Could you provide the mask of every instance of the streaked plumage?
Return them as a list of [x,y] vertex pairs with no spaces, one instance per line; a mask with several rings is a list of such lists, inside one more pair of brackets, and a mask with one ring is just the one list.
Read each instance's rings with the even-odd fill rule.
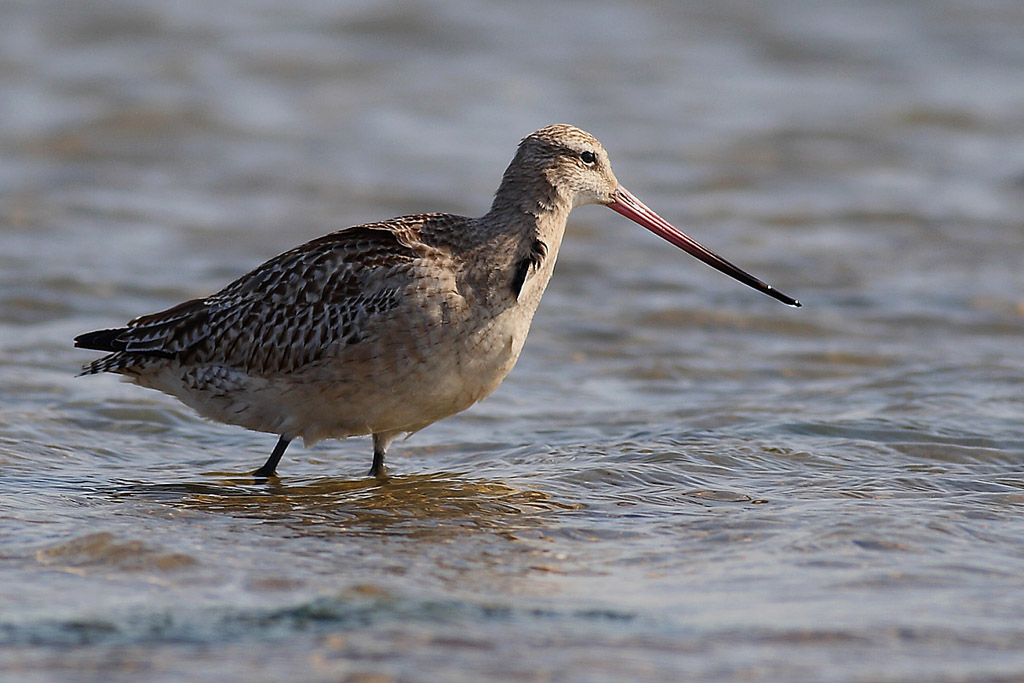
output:
[[281,436],[277,448],[256,476],[271,476],[290,439],[301,437],[307,445],[325,439],[372,433],[374,441],[373,475],[382,473],[385,450],[397,434],[413,432],[468,407],[494,391],[518,359],[535,311],[553,270],[570,209],[588,203],[606,204],[723,271],[789,304],[797,303],[679,234],[617,184],[603,147],[590,134],[568,125],[553,125],[526,136],[505,173],[489,213],[478,219],[439,213],[414,215],[349,228],[320,237],[271,259],[210,297],[188,301],[161,312],[136,318],[125,327],[83,334],[75,339],[76,346],[111,352],[86,366],[83,374],[120,373],[132,382],[171,394],[207,418]]

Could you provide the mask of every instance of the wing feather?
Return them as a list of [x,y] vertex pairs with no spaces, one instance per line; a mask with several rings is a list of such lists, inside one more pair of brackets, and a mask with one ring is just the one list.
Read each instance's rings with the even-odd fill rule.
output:
[[358,343],[367,318],[385,313],[398,305],[403,288],[409,283],[413,263],[429,250],[418,241],[419,227],[432,216],[410,216],[382,223],[357,226],[326,235],[273,258],[210,297],[187,301],[165,310],[133,319],[126,327],[87,333],[75,338],[75,346],[113,352],[84,367],[84,374],[112,371],[127,371],[157,359],[176,358],[184,362],[211,362],[229,365],[253,374],[288,371],[314,361],[344,345]]

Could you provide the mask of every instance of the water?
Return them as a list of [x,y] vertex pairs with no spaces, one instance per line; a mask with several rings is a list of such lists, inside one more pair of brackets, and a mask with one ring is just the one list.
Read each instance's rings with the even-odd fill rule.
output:
[[[1024,6],[1014,0],[604,2],[590,4],[453,2],[401,3],[19,2],[0,3],[0,627],[0,669],[10,680],[655,680],[974,681],[1024,678],[1024,391]],[[519,366],[491,399],[394,446],[388,483],[366,479],[371,446],[360,439],[289,450],[278,482],[258,484],[242,475],[262,462],[275,438],[204,422],[168,398],[107,378],[74,378],[79,365],[95,356],[70,348],[72,336],[212,292],[271,255],[338,227],[412,211],[483,212],[519,137],[556,120],[576,123],[603,139],[623,183],[671,221],[806,304],[794,311],[720,276],[610,212],[594,206],[575,211],[558,268]]]

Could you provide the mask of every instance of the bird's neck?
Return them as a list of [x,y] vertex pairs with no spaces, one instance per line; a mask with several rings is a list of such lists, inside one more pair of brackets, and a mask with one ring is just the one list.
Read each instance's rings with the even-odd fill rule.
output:
[[561,241],[568,215],[572,208],[571,200],[565,196],[540,173],[525,177],[516,175],[511,167],[503,178],[489,212],[480,219],[482,223],[501,233],[526,241],[541,240],[550,247],[557,248]]

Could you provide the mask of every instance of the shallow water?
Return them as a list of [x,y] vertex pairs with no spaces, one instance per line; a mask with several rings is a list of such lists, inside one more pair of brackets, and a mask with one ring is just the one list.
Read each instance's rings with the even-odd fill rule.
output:
[[[0,2],[0,531],[0,670],[14,680],[800,680],[833,681],[1006,680],[1024,678],[1024,353],[1024,6],[1013,0],[804,1],[574,4],[474,2],[360,3],[58,2]],[[289,449],[278,481],[258,485],[243,475],[264,460],[275,438],[202,421],[166,397],[107,378],[73,377],[92,355],[70,348],[72,336],[213,291],[270,256],[331,229],[411,211],[483,212],[519,137],[555,120],[577,123],[603,139],[622,182],[668,219],[806,304],[792,311],[713,272],[612,213],[592,206],[574,212],[560,262],[519,366],[491,399],[393,446],[390,481],[369,480],[370,443],[359,439]]]

